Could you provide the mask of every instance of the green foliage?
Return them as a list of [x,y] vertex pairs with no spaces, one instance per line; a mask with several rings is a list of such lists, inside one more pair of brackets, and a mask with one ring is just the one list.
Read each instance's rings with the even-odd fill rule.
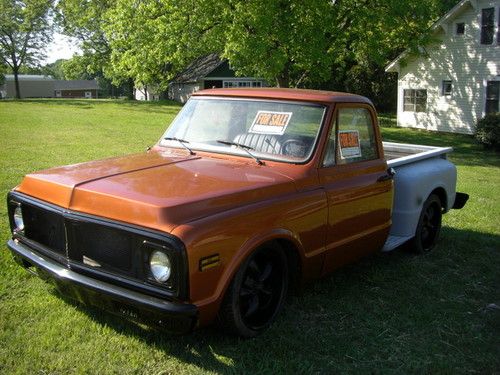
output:
[[132,0],[120,0],[103,16],[106,20],[104,31],[110,42],[111,51],[111,64],[116,75],[130,77],[140,86],[154,83],[157,87],[165,88],[172,77],[183,67],[199,56],[214,51],[220,51],[223,46],[220,42],[222,21],[218,19],[223,11],[220,1],[212,0],[204,0],[193,2],[180,2],[172,0],[147,0],[139,2]]
[[476,125],[475,138],[486,147],[493,148],[500,151],[500,113],[498,112],[496,113],[488,114],[483,118],[478,121]]
[[88,60],[86,55],[82,56],[78,55],[74,55],[71,59],[66,60],[62,63],[61,67],[64,78],[69,80],[73,80],[94,79],[93,75],[89,71],[89,65],[92,62]]
[[56,79],[64,79],[64,74],[62,68],[62,64],[67,60],[60,59],[53,62],[45,65],[29,66],[24,66],[20,68],[19,73],[24,74],[31,74],[40,75],[51,76]]
[[395,78],[387,79],[384,66],[406,48],[420,54],[418,47],[432,41],[428,32],[429,26],[455,4],[456,0],[424,0],[417,2],[409,0],[314,0],[305,2],[297,0],[284,1],[278,0],[205,0],[180,2],[172,0],[91,0],[83,2],[76,0],[60,0],[58,7],[60,20],[66,33],[81,40],[86,71],[90,73],[101,71],[103,76],[113,80],[115,84],[131,78],[138,86],[154,84],[160,88],[165,88],[173,77],[193,60],[205,54],[215,52],[228,59],[232,68],[241,76],[254,76],[266,79],[271,85],[333,89],[360,93],[373,98],[378,106],[386,110],[394,102]]
[[293,0],[289,2],[261,0],[255,0],[247,2],[228,1],[225,17],[225,37],[224,56],[228,58],[233,68],[241,75],[263,77],[271,84],[283,87],[303,85],[307,82],[324,82],[330,77],[330,67],[333,61],[334,53],[331,47],[332,37],[335,32],[334,13],[335,7],[331,1],[317,0],[309,1]]
[[[17,76],[21,67],[36,65],[44,56],[44,50],[51,38],[52,25],[49,18],[53,3],[53,0],[0,0],[0,61],[9,66],[15,76],[17,81]],[[16,97],[20,98],[19,86],[16,83]]]

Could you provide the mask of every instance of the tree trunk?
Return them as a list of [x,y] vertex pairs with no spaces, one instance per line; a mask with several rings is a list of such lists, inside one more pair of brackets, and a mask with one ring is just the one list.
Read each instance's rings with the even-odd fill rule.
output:
[[288,88],[289,86],[289,79],[288,74],[283,73],[283,74],[276,78],[277,86],[277,87],[284,88]]
[[280,75],[276,78],[277,83],[277,87],[284,88],[288,88],[290,84],[290,73],[289,75],[290,68],[290,64],[288,61]]
[[20,89],[18,76],[19,72],[19,69],[16,65],[13,70],[15,85],[15,98],[17,99],[21,99],[21,94]]
[[130,79],[127,80],[127,84],[128,88],[127,96],[129,100],[135,100],[134,93],[134,80],[130,78]]
[[147,85],[144,85],[144,91],[145,101],[148,101],[148,89]]

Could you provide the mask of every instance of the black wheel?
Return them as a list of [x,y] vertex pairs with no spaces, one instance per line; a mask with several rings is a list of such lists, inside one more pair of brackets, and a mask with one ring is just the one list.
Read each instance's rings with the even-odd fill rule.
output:
[[431,194],[424,203],[422,209],[414,238],[412,239],[411,244],[412,250],[418,253],[426,253],[432,250],[435,246],[440,233],[442,217],[442,207],[441,202],[438,196],[434,194]]
[[242,337],[253,337],[269,327],[282,308],[288,287],[288,270],[286,257],[281,247],[275,244],[260,248],[250,255],[240,268],[229,286],[219,313],[219,321],[224,328]]

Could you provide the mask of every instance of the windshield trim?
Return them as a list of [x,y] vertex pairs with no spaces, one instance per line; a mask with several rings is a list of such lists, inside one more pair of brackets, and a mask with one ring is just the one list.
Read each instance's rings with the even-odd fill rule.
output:
[[[327,116],[328,105],[324,103],[296,100],[285,100],[275,99],[240,97],[212,96],[203,96],[193,96],[187,101],[204,100],[222,100],[258,102],[268,102],[300,105],[321,108],[323,111],[316,135],[310,152],[305,158],[296,160],[288,158],[273,157],[269,154],[252,151],[253,154],[263,161],[271,161],[297,165],[301,165],[309,163],[314,155],[323,129],[325,120]],[[203,143],[190,142],[189,146],[193,150],[218,154],[239,156],[252,159],[247,153],[240,149],[221,146],[203,144]],[[180,149],[185,149],[177,143],[179,142],[170,141],[163,138],[172,124],[176,121],[182,110],[182,108],[169,125],[160,139],[157,144],[159,146]]]

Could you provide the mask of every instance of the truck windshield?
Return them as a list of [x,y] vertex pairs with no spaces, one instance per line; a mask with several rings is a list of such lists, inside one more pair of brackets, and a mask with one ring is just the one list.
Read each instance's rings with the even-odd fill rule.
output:
[[325,111],[324,106],[307,103],[262,100],[204,97],[193,97],[186,104],[174,120],[163,136],[159,144],[163,146],[182,148],[176,138],[188,142],[189,149],[239,155],[249,157],[248,151],[259,159],[283,161],[297,163],[306,161],[310,157],[317,139]]

